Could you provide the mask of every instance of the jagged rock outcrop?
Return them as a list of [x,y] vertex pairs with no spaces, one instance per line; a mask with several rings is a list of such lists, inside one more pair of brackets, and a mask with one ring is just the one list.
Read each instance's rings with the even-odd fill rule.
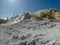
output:
[[49,10],[45,10],[43,11],[38,13],[36,17],[37,20],[43,20],[44,18],[48,18],[52,21],[56,21],[56,22],[60,21],[60,11],[53,9],[47,9]]

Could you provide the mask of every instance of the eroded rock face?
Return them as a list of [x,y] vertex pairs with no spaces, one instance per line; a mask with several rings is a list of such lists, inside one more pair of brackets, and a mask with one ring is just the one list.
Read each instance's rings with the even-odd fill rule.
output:
[[19,43],[18,45],[27,45],[27,42],[21,42],[23,43]]
[[27,45],[36,45],[36,42],[34,40]]
[[53,15],[55,15],[56,20],[60,22],[60,13],[58,12],[57,12]]
[[60,11],[53,9],[48,9],[50,10],[45,10],[41,12],[38,13],[36,17],[37,20],[43,20],[44,18],[48,18],[52,21],[58,21],[56,22],[60,21]]
[[[5,25],[0,25],[0,45],[60,45],[60,23],[57,23],[57,22],[53,22],[53,20],[52,19],[55,19],[56,18],[58,20],[59,19],[59,15],[60,13],[55,10],[52,10],[50,9],[50,10],[45,10],[45,11],[39,12],[40,16],[37,15],[36,17],[35,16],[32,16],[33,18],[31,19],[31,16],[30,16],[31,14],[25,14],[25,16],[24,15],[21,15],[21,17],[17,17],[13,19],[12,21],[10,21],[11,22]],[[20,20],[23,17],[23,19],[20,21],[15,23],[15,24],[10,24],[10,23],[12,23],[12,21],[14,21],[16,19],[16,21]],[[41,18],[43,19],[40,21]],[[9,26],[8,24],[10,24]],[[59,26],[59,29],[58,29]],[[38,17],[40,17],[38,18]],[[36,19],[38,19],[36,20]],[[41,13],[41,14],[40,13]],[[56,16],[55,15],[56,15]],[[39,20],[39,21],[38,21]],[[52,20],[52,21],[51,20]]]
[[26,13],[24,19],[31,19],[32,16],[28,13]]

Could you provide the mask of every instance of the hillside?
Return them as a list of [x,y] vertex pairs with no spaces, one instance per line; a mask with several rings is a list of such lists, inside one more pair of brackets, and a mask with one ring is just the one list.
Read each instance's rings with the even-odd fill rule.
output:
[[59,11],[55,9],[45,9],[47,10],[43,10],[31,13],[26,13],[20,14],[17,16],[10,19],[7,23],[3,24],[0,25],[0,45],[60,45],[60,11]]

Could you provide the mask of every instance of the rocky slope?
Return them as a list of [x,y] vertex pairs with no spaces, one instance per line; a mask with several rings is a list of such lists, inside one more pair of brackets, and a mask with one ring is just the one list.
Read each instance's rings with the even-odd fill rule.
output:
[[60,19],[59,15],[60,17],[60,12],[54,9],[47,9],[49,10],[45,10],[32,13],[27,13],[21,14],[16,17],[15,16],[12,20],[11,18],[10,21],[9,21],[5,24],[1,24],[0,27],[0,45],[60,45],[60,24],[59,20],[60,22],[59,18]]

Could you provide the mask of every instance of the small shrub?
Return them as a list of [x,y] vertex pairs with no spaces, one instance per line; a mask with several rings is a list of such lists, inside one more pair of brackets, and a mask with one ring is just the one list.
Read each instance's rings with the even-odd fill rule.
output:
[[0,24],[8,22],[6,21],[8,20],[0,19],[0,20]]

